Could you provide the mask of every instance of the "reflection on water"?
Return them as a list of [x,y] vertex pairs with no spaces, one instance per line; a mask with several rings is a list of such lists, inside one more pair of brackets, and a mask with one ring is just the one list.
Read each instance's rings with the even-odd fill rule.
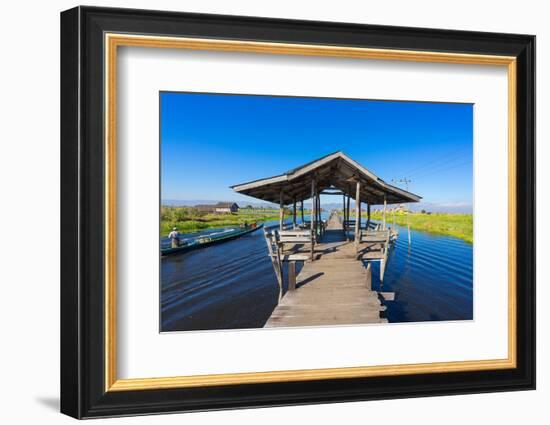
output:
[[[262,327],[277,304],[278,288],[262,231],[257,231],[234,240],[182,254],[164,257],[161,261],[161,309],[162,331],[253,328]],[[399,227],[400,235],[389,257],[383,285],[380,285],[378,262],[373,263],[373,289],[395,292],[395,301],[384,303],[388,308],[384,315],[391,322],[407,322],[445,320],[472,320],[473,310],[472,266],[473,258],[472,245],[454,238],[429,234],[412,230],[412,247],[407,244],[406,228]],[[272,222],[266,225],[276,225]]]

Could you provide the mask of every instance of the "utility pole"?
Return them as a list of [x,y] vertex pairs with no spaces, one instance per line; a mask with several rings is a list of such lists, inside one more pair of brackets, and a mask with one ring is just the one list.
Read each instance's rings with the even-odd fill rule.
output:
[[392,182],[398,184],[405,184],[406,190],[409,191],[409,187],[408,184],[412,182],[412,180],[405,178],[397,180],[396,179],[392,179]]
[[[404,184],[408,193],[409,189],[409,184],[413,181],[409,179],[405,178],[397,180],[392,178],[392,182],[398,184]],[[407,203],[407,221],[408,235],[408,239],[409,247],[411,244],[410,221],[410,211]]]

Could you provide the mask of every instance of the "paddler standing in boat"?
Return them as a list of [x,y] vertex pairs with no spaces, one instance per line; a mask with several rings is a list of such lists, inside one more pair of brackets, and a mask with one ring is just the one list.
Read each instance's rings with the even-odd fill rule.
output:
[[171,241],[171,247],[173,248],[175,248],[179,247],[180,243],[180,235],[177,229],[177,227],[174,227],[172,231],[170,232],[168,236]]

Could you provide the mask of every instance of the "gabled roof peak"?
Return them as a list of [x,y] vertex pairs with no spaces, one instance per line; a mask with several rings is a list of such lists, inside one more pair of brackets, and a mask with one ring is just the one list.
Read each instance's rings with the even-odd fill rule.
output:
[[231,186],[235,191],[267,201],[279,203],[281,198],[286,205],[294,200],[309,199],[311,195],[311,184],[314,180],[318,191],[331,187],[338,188],[343,192],[355,198],[355,182],[360,182],[360,195],[361,201],[373,204],[390,203],[417,202],[422,198],[392,185],[390,185],[343,152],[339,150],[292,169],[280,175],[270,177],[237,185]]

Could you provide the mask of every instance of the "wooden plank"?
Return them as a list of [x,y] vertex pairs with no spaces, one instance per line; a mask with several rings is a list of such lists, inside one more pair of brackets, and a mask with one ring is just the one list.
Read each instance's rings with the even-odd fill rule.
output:
[[[296,279],[296,285],[289,281],[289,290],[279,303],[265,325],[267,327],[294,326],[312,326],[375,323],[386,323],[386,319],[380,317],[380,313],[386,309],[376,291],[371,290],[372,283],[371,264],[364,267],[362,262],[357,260],[353,243],[346,241],[338,216],[333,213],[327,224],[326,233],[318,247],[318,259],[314,262],[306,262]],[[293,273],[289,266],[289,276]]]
[[395,299],[395,292],[379,292],[379,295],[386,301],[394,301]]

